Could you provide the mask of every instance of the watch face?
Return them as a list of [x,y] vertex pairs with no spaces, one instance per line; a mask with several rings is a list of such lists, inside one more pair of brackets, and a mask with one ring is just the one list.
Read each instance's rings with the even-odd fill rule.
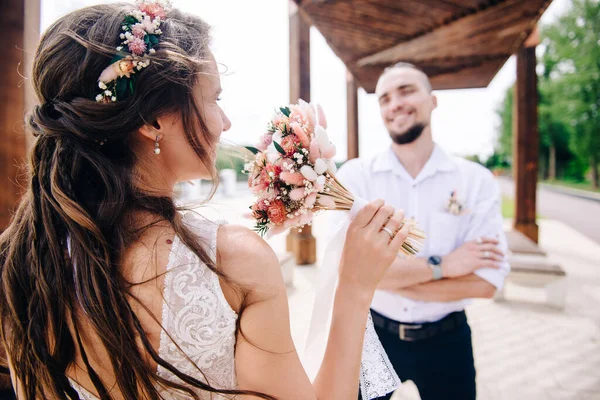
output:
[[428,261],[429,261],[430,264],[435,265],[440,265],[442,260],[440,256],[431,256]]

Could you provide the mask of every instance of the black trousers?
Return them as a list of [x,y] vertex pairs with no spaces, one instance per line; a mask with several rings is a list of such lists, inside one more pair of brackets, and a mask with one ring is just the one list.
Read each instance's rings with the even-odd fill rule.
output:
[[[422,400],[476,400],[475,372],[470,328],[466,319],[465,322],[452,331],[442,333],[430,338],[412,342],[400,340],[399,336],[377,327],[375,329],[385,350],[395,370],[402,381],[411,380],[416,384]],[[391,398],[392,393],[376,400],[386,400]]]

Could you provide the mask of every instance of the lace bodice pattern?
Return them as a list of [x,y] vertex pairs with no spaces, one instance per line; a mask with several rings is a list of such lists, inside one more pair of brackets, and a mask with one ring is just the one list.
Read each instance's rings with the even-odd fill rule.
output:
[[[162,311],[162,324],[164,329],[161,333],[159,355],[179,370],[220,389],[235,389],[236,383],[234,357],[237,315],[231,308],[223,294],[218,276],[199,260],[195,254],[175,236],[169,258],[164,285],[164,301]],[[216,241],[218,228],[224,221],[213,222],[190,212],[184,215],[184,222],[203,240],[212,259],[216,260]],[[165,399],[181,400],[190,397],[164,388],[161,394]],[[83,400],[97,400],[97,398],[73,382],[73,385]],[[179,379],[160,365],[157,372],[161,377],[181,383]],[[201,399],[219,399],[217,395],[199,392]]]

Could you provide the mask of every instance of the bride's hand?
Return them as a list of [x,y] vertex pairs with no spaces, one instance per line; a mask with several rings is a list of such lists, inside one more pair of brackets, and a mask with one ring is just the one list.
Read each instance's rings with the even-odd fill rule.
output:
[[363,291],[368,295],[372,295],[387,268],[391,265],[398,253],[410,230],[409,223],[401,228],[404,215],[403,211],[395,211],[393,207],[384,204],[383,200],[377,200],[368,204],[361,209],[349,226],[341,259],[339,273],[339,279],[340,285],[349,285]]

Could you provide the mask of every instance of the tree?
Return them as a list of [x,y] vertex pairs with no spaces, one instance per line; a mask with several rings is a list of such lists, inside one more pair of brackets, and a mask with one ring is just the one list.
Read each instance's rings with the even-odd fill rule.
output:
[[600,184],[598,166],[600,159],[600,5],[598,0],[573,0],[571,8],[555,23],[542,29],[543,44],[546,48],[545,55],[550,68],[547,73],[557,94],[552,100],[554,109],[565,115],[572,130],[570,141],[570,147],[581,160],[586,160],[591,171],[593,187],[599,188]]
[[496,112],[500,118],[501,123],[499,127],[496,152],[502,157],[512,163],[513,137],[513,123],[514,91],[514,86],[511,86],[506,93],[502,104]]
[[[572,134],[569,126],[568,119],[564,112],[560,106],[560,101],[562,94],[560,88],[551,78],[552,71],[556,69],[556,63],[553,57],[548,56],[547,46],[541,58],[541,63],[543,70],[538,79],[538,128],[540,135],[540,152],[547,161],[547,172],[543,177],[554,180],[558,177],[557,170],[560,164],[566,164],[573,159],[573,155],[570,149],[569,142]],[[584,176],[572,176],[572,178],[581,180]]]

